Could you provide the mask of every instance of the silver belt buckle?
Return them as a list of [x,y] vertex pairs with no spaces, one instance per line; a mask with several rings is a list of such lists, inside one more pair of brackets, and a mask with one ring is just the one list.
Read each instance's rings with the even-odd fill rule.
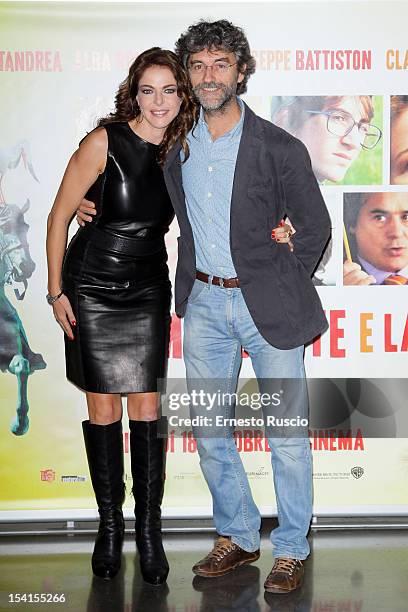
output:
[[224,280],[225,279],[221,278],[219,280],[219,286],[223,288],[224,288]]

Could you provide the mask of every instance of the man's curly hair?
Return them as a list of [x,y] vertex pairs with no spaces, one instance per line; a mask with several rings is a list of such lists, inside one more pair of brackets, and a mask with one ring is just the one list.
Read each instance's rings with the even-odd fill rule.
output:
[[186,68],[190,54],[202,51],[203,49],[214,50],[223,50],[234,53],[236,58],[238,71],[244,75],[244,79],[237,86],[237,94],[240,95],[246,92],[248,79],[255,71],[255,59],[251,54],[248,41],[242,29],[225,20],[220,20],[213,22],[209,22],[201,19],[199,22],[189,27],[186,32],[181,35],[177,41],[175,47],[175,51]]

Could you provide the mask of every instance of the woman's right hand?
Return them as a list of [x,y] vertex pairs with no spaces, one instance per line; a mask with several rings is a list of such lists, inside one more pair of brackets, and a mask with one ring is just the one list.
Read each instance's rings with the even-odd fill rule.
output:
[[93,202],[83,198],[76,212],[76,219],[77,223],[81,226],[85,226],[86,222],[91,222],[93,217],[96,213],[96,208]]
[[71,305],[68,298],[63,293],[61,297],[56,300],[52,306],[53,308],[54,316],[56,320],[70,340],[74,340],[74,335],[71,327],[76,327],[76,319],[72,310]]

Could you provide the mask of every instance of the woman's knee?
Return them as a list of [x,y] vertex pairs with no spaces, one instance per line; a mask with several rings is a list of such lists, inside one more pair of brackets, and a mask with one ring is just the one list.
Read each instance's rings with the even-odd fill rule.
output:
[[127,400],[128,417],[133,420],[150,421],[157,420],[158,416],[159,402],[159,394],[154,392],[150,393],[137,393],[129,394]]
[[103,394],[87,393],[88,414],[91,423],[104,425],[112,423],[121,419],[122,415],[122,408],[120,395],[116,394]]

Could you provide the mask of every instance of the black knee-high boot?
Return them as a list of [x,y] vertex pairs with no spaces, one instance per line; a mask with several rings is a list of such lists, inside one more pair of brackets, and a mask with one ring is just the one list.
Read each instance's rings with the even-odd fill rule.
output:
[[106,425],[92,424],[88,421],[84,421],[82,425],[90,473],[100,516],[100,523],[92,557],[92,568],[95,575],[107,579],[112,579],[120,569],[123,539],[124,535],[124,521],[122,511],[122,507],[125,497],[125,487],[123,479],[124,467],[122,427],[121,421]]
[[162,544],[161,521],[161,505],[164,488],[165,466],[165,438],[158,438],[158,429],[159,421],[139,421],[129,420],[130,432],[131,464],[133,483],[133,493],[135,501],[135,521],[136,542],[140,557],[141,572],[144,580],[150,584],[159,585],[165,582],[169,569],[168,563]]

